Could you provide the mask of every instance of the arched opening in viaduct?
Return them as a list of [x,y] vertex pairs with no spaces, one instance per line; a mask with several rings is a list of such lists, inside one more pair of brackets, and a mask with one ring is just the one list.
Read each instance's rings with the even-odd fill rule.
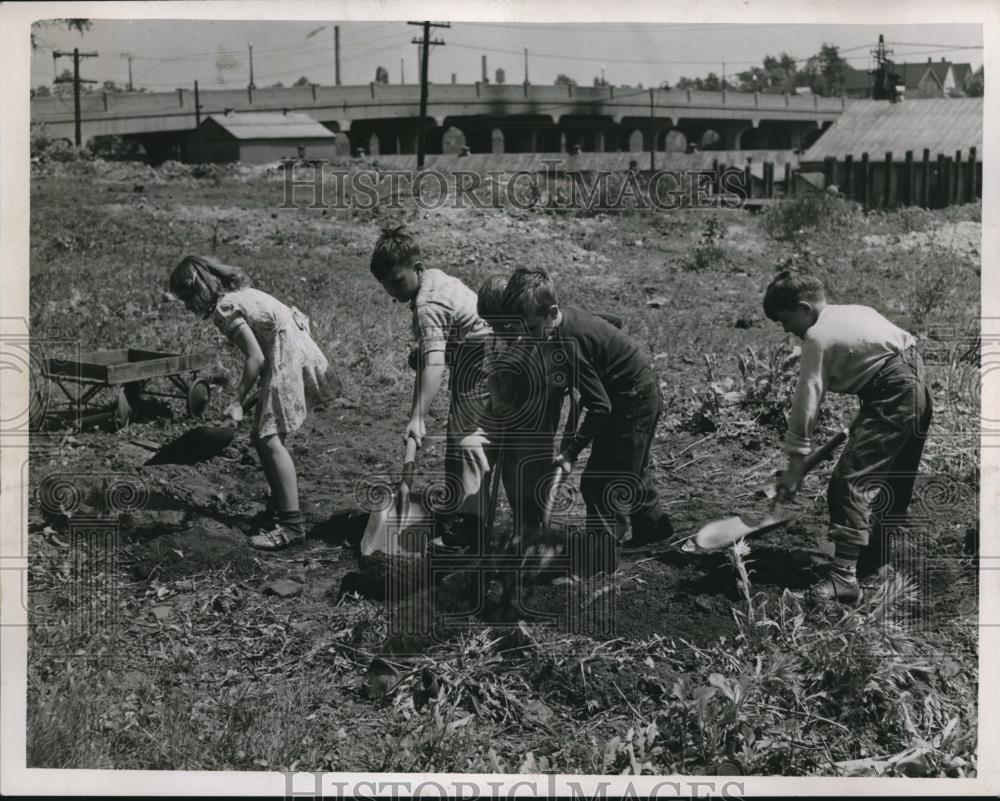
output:
[[445,154],[459,154],[467,145],[466,136],[462,130],[454,126],[449,126],[440,132],[441,142],[440,151]]
[[657,144],[657,150],[672,152],[684,152],[687,147],[687,138],[682,131],[675,128],[663,130],[658,137]]
[[703,131],[694,141],[699,150],[720,150],[724,149],[724,143],[722,135],[716,129],[708,128]]

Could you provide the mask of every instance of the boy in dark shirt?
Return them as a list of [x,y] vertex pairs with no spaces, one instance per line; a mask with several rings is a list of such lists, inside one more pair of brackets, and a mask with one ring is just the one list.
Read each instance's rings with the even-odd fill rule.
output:
[[575,432],[568,432],[553,463],[568,475],[582,450],[589,445],[592,451],[580,480],[580,490],[587,509],[588,527],[610,529],[621,543],[631,522],[632,536],[624,545],[637,546],[672,536],[670,519],[662,509],[649,472],[649,453],[661,407],[659,384],[650,363],[635,342],[606,320],[577,306],[559,307],[553,281],[543,268],[520,268],[512,275],[504,294],[504,309],[524,321],[524,336],[546,344],[538,350],[546,363],[543,373],[557,386],[560,376],[575,381],[584,415]]

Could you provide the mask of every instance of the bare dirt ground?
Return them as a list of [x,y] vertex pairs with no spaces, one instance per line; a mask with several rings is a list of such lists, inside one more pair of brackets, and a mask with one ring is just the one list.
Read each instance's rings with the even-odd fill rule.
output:
[[[214,414],[219,414],[240,370],[235,351],[165,294],[167,272],[184,252],[209,252],[245,268],[261,288],[306,311],[343,384],[343,394],[290,440],[310,535],[305,545],[274,554],[255,552],[245,542],[265,515],[265,482],[244,430],[224,456],[202,465],[142,468],[150,453],[134,440],[167,441],[192,426],[179,401],[158,401],[134,410],[129,428],[73,431],[53,422],[33,439],[27,536],[30,546],[29,764],[36,767],[617,772],[706,772],[726,761],[746,772],[837,775],[836,763],[895,754],[928,742],[920,764],[885,763],[880,770],[915,775],[969,775],[975,771],[978,500],[978,366],[963,358],[979,331],[979,207],[867,215],[852,211],[787,237],[774,220],[737,210],[581,214],[493,209],[282,210],[278,176],[232,171],[195,179],[187,168],[73,164],[36,167],[31,200],[31,332],[38,345],[68,338],[82,351],[132,347],[213,354]],[[824,554],[826,464],[808,477],[788,527],[749,544],[749,554],[693,556],[665,548],[622,553],[615,574],[534,588],[523,616],[475,608],[474,596],[432,590],[395,602],[377,597],[354,550],[364,524],[362,482],[398,471],[412,379],[407,367],[409,313],[386,296],[368,273],[368,258],[380,226],[402,220],[418,235],[426,261],[478,287],[488,275],[538,263],[552,271],[565,301],[621,315],[627,332],[647,348],[662,381],[665,405],[653,450],[654,479],[680,536],[719,516],[767,508],[761,490],[781,466],[779,443],[795,366],[794,351],[760,309],[761,292],[779,262],[805,263],[827,281],[833,302],[871,303],[920,337],[938,406],[914,506],[916,522],[910,536],[893,544],[895,564],[871,588],[874,605],[847,617],[835,610],[803,611],[789,594],[815,581]],[[442,644],[390,636],[396,623],[421,604],[454,616]],[[75,523],[117,520],[117,537],[99,568],[72,543]],[[114,625],[78,628],[70,611],[76,599],[116,613]],[[855,401],[828,397],[821,427],[828,433],[849,422]],[[443,447],[435,445],[419,458],[417,485],[439,470]],[[119,480],[136,492],[109,504],[108,486]],[[431,433],[443,433],[444,405],[439,401]]]

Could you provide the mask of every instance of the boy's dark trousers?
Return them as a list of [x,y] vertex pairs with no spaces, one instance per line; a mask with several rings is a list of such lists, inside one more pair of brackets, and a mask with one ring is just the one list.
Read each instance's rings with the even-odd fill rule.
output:
[[612,410],[608,421],[592,442],[590,456],[580,480],[580,489],[587,511],[589,527],[611,528],[620,543],[631,522],[633,537],[640,539],[656,538],[655,530],[666,524],[666,516],[660,506],[649,468],[650,449],[661,409],[661,392],[653,369],[647,369],[642,380],[631,391],[611,398]]
[[907,512],[933,412],[931,393],[925,382],[923,364],[914,346],[902,353],[892,356],[859,393],[860,410],[851,427],[850,437],[830,480],[827,496],[831,525],[830,538],[837,542],[863,547],[858,569],[863,573],[884,563],[882,534],[889,526],[907,524]]

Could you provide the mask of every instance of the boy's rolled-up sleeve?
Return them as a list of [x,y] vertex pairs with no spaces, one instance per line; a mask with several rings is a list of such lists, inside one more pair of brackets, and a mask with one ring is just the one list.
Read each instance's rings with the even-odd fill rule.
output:
[[415,333],[419,340],[422,353],[426,354],[432,352],[446,350],[449,332],[452,324],[453,312],[451,308],[438,302],[427,302],[417,305],[415,312]]
[[784,442],[784,448],[787,453],[807,455],[811,450],[811,437],[820,406],[826,391],[827,380],[825,359],[822,346],[814,340],[806,338],[802,344],[800,375],[796,386],[788,419],[788,427]]

